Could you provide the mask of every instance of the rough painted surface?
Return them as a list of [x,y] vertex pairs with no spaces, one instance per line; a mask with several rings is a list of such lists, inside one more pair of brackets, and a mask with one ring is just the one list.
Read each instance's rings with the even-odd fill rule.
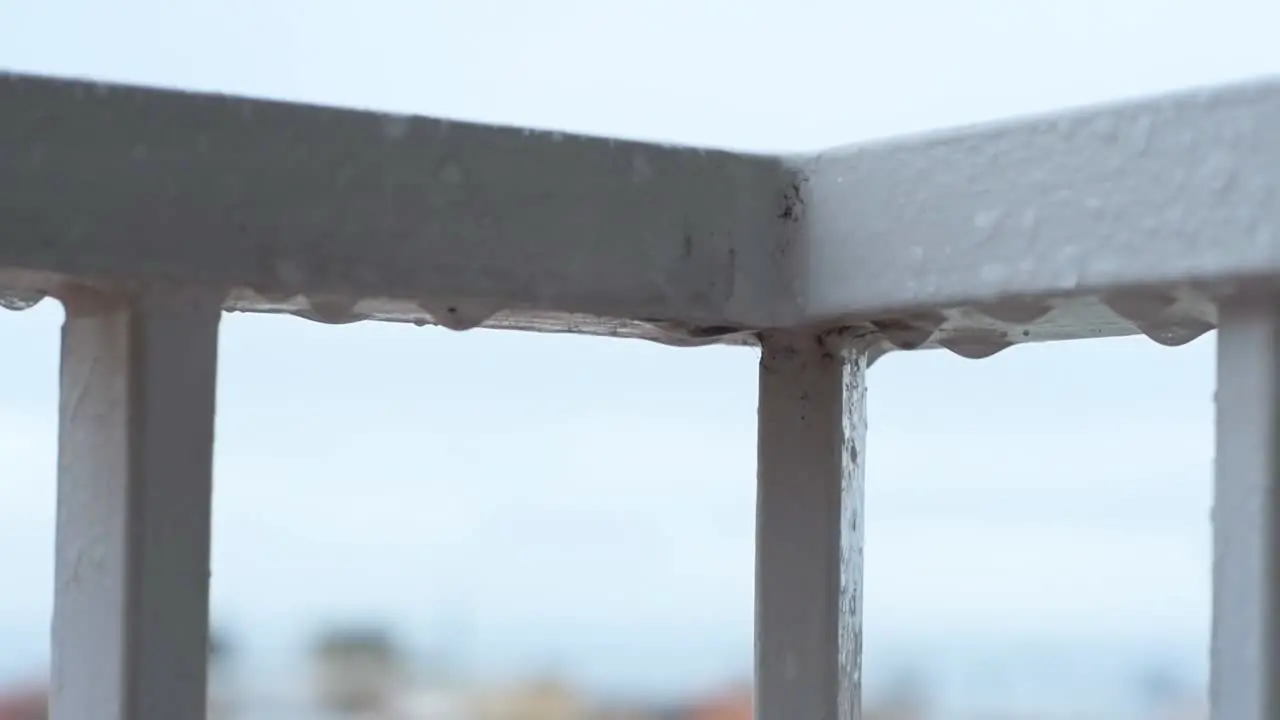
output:
[[269,303],[300,295],[328,309],[327,318],[356,319],[350,307],[369,299],[394,298],[443,323],[476,324],[499,310],[588,314],[637,320],[649,318],[701,326],[754,327],[789,321],[798,308],[775,305],[791,292],[780,268],[793,227],[777,215],[792,172],[777,158],[249,99],[0,74],[0,222],[4,229],[0,266],[114,283],[159,280],[238,290],[242,307],[257,296]]
[[802,165],[807,175],[806,246],[809,256],[808,315],[815,316],[971,305],[1020,297],[1100,295],[1126,290],[1277,276],[1280,272],[1280,143],[1280,82],[1262,82],[1162,97],[824,153]]
[[756,716],[762,720],[855,720],[860,717],[863,509],[866,425],[865,351],[838,334],[772,333],[764,335],[760,367],[756,564]]
[[765,157],[245,99],[0,74],[0,183],[0,307],[24,307],[40,296],[87,284],[119,289],[164,279],[225,291],[228,310],[290,313],[322,322],[382,320],[640,337],[680,345],[753,342],[756,331],[785,328],[850,328],[878,350],[942,347],[977,358],[1017,343],[1142,333],[1167,345],[1184,343],[1215,326],[1215,301],[1280,276],[1280,136],[1280,84],[1248,83],[800,157]]
[[51,695],[52,720],[167,720],[204,717],[206,698],[210,517],[217,331],[219,320],[217,297],[196,297],[183,293],[129,298],[81,294],[68,300],[62,354]]
[[1280,715],[1280,514],[1280,340],[1280,304],[1274,296],[1262,300],[1254,299],[1224,307],[1218,343],[1217,442],[1213,527],[1214,549],[1210,695],[1212,720],[1272,720]]

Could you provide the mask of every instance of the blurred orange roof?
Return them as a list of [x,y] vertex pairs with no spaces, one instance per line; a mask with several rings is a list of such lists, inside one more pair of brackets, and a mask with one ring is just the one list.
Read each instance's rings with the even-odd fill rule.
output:
[[0,692],[0,720],[46,720],[48,716],[48,709],[49,703],[47,691],[38,687],[9,692]]
[[690,705],[684,716],[687,720],[753,720],[753,693],[750,687],[742,687],[730,690],[723,693],[696,701]]

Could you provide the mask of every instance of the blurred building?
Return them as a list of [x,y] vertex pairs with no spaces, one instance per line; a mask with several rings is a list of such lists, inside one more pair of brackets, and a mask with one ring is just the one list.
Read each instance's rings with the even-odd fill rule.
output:
[[[18,691],[0,692],[0,720],[49,720],[49,694],[44,688],[27,688]],[[233,720],[236,716],[232,704],[215,696],[211,693],[207,717],[211,720]]]
[[652,707],[628,706],[620,706],[613,705],[609,706],[597,707],[591,711],[590,720],[676,720],[676,715],[669,711]]
[[[668,716],[674,720],[754,720],[754,700],[752,687],[743,685],[698,699]],[[864,703],[863,720],[924,720],[926,716],[917,702],[912,699],[895,696],[882,703]]]
[[364,628],[338,628],[325,632],[313,648],[313,680],[320,702],[327,711],[342,717],[387,717],[407,689],[408,678],[401,653],[388,633],[378,629]]
[[221,631],[211,630],[208,643],[208,720],[232,720],[235,716],[235,690],[231,680],[232,650],[226,637]]
[[1210,716],[1207,700],[1200,698],[1186,698],[1179,702],[1170,704],[1155,714],[1155,720],[1209,720]]
[[589,703],[570,686],[554,679],[543,679],[533,682],[482,690],[473,694],[467,703],[468,717],[472,720],[587,720],[591,717]]

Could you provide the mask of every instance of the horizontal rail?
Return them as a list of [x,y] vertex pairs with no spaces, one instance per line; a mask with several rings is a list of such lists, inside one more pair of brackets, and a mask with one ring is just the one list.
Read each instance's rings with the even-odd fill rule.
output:
[[225,292],[227,310],[294,313],[329,323],[366,319],[634,336],[679,344],[752,341],[760,329],[844,327],[878,352],[940,346],[977,358],[1016,343],[1143,333],[1167,345],[1186,342],[1216,325],[1218,299],[1280,277],[1280,134],[1280,83],[1246,83],[803,156],[751,155],[249,99],[0,73],[0,285],[14,304],[75,285],[187,284]]
[[776,216],[793,172],[779,159],[278,102],[15,75],[0,75],[0,256],[0,266],[27,271],[4,284],[40,290],[71,277],[105,282],[164,281],[229,289],[229,305],[240,310],[295,310],[322,320],[418,319],[467,328],[505,309],[569,326],[573,315],[650,321],[702,328],[753,327],[789,322],[800,310],[774,306],[783,293],[776,260],[792,227]]
[[1143,333],[1168,345],[1192,340],[1216,324],[1215,299],[1280,277],[1280,133],[1280,83],[1267,81],[1196,91],[824,153],[803,165],[811,192],[806,225],[806,322],[870,317],[893,329],[908,347],[929,334],[977,355],[1014,342]]

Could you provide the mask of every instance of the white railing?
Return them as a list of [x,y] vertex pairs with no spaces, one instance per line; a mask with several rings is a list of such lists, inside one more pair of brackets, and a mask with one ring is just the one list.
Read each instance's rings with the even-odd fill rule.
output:
[[28,76],[0,75],[0,287],[11,308],[51,295],[66,304],[61,386],[53,686],[54,720],[167,720],[204,716],[210,487],[219,310],[287,312],[324,322],[380,320],[619,335],[681,345],[721,342],[760,346],[756,713],[765,720],[859,717],[865,368],[887,350],[943,347],[968,357],[983,357],[1015,343],[1141,333],[1171,346],[1220,328],[1211,700],[1215,720],[1280,718],[1277,513],[1280,425],[1280,84],[1240,85],[803,157],[749,155]]

